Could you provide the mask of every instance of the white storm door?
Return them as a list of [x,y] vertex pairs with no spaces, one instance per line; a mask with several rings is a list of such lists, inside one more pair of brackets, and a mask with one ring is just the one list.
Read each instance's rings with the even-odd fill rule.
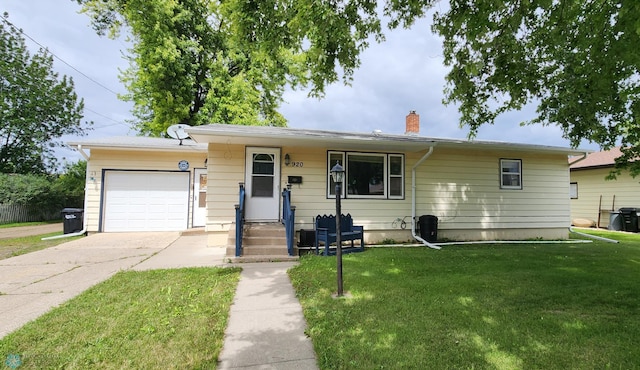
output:
[[279,209],[280,199],[279,195],[280,173],[280,148],[262,148],[248,147],[246,155],[246,164],[245,183],[246,187],[245,204],[245,219],[248,221],[279,221]]
[[193,227],[201,227],[206,225],[206,212],[207,190],[207,169],[194,169],[194,181],[193,204],[193,221],[192,223]]

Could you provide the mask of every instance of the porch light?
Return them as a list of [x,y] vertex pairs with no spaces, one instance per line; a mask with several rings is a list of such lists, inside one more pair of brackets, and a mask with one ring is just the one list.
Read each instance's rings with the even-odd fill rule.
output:
[[342,166],[336,160],[336,163],[330,171],[334,182],[337,185],[342,183],[344,179],[344,170]]
[[330,171],[335,184],[336,204],[336,246],[337,268],[337,297],[342,297],[343,295],[342,247],[341,228],[341,189],[344,178],[344,170],[337,160],[335,165]]
[[290,162],[290,155],[287,153],[284,158],[284,162],[286,166],[289,166]]

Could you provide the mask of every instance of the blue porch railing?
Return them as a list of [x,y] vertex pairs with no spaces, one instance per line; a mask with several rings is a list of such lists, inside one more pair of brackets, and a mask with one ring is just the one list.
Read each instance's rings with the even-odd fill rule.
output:
[[282,194],[283,199],[282,222],[285,226],[287,249],[289,256],[294,256],[294,250],[293,248],[295,236],[295,206],[291,206],[291,192],[289,189],[285,189]]
[[240,182],[239,185],[239,204],[235,204],[236,218],[236,222],[235,245],[235,256],[238,257],[242,256],[242,243],[244,223],[245,195],[245,190],[244,183]]

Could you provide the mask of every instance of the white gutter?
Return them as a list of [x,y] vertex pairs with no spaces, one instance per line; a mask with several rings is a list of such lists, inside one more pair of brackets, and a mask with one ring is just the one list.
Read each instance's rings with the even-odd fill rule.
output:
[[[89,175],[88,166],[85,176],[85,195],[84,202],[83,223],[83,227],[81,231],[73,233],[65,234],[43,238],[40,240],[49,240],[58,239],[77,236],[85,235],[87,232],[87,220],[88,218],[86,210],[88,205],[87,198]],[[83,150],[81,145],[77,145],[77,149],[80,154],[84,157],[88,164],[89,161],[89,157],[85,151]]]
[[417,240],[423,244],[433,249],[441,250],[441,247],[440,247],[427,241],[416,235],[415,228],[416,206],[416,168],[429,157],[432,153],[434,148],[431,146],[428,151],[412,168],[412,203],[411,226],[411,231],[413,238]]
[[574,161],[569,163],[569,166],[573,165],[583,160],[587,157],[589,153],[588,152],[584,152],[581,157]]

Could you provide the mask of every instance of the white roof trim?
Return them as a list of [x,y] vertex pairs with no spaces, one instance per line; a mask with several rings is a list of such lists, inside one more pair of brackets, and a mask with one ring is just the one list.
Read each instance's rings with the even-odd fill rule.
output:
[[193,152],[200,152],[207,153],[207,143],[198,143],[192,140],[184,139],[181,146],[179,140],[162,138],[133,136],[120,136],[114,137],[80,140],[66,143],[75,148],[81,147],[87,149],[93,149],[91,148],[102,149],[131,150],[160,151],[171,151],[182,152],[186,151]]
[[196,141],[200,143],[229,144],[238,144],[264,146],[286,146],[330,147],[335,149],[364,150],[419,151],[434,145],[441,147],[452,147],[472,149],[511,150],[520,151],[538,151],[571,155],[582,154],[591,150],[574,149],[563,147],[491,141],[452,139],[427,137],[412,135],[396,135],[377,132],[367,133],[344,132],[263,126],[253,126],[212,124],[210,125],[190,127],[185,130]]

